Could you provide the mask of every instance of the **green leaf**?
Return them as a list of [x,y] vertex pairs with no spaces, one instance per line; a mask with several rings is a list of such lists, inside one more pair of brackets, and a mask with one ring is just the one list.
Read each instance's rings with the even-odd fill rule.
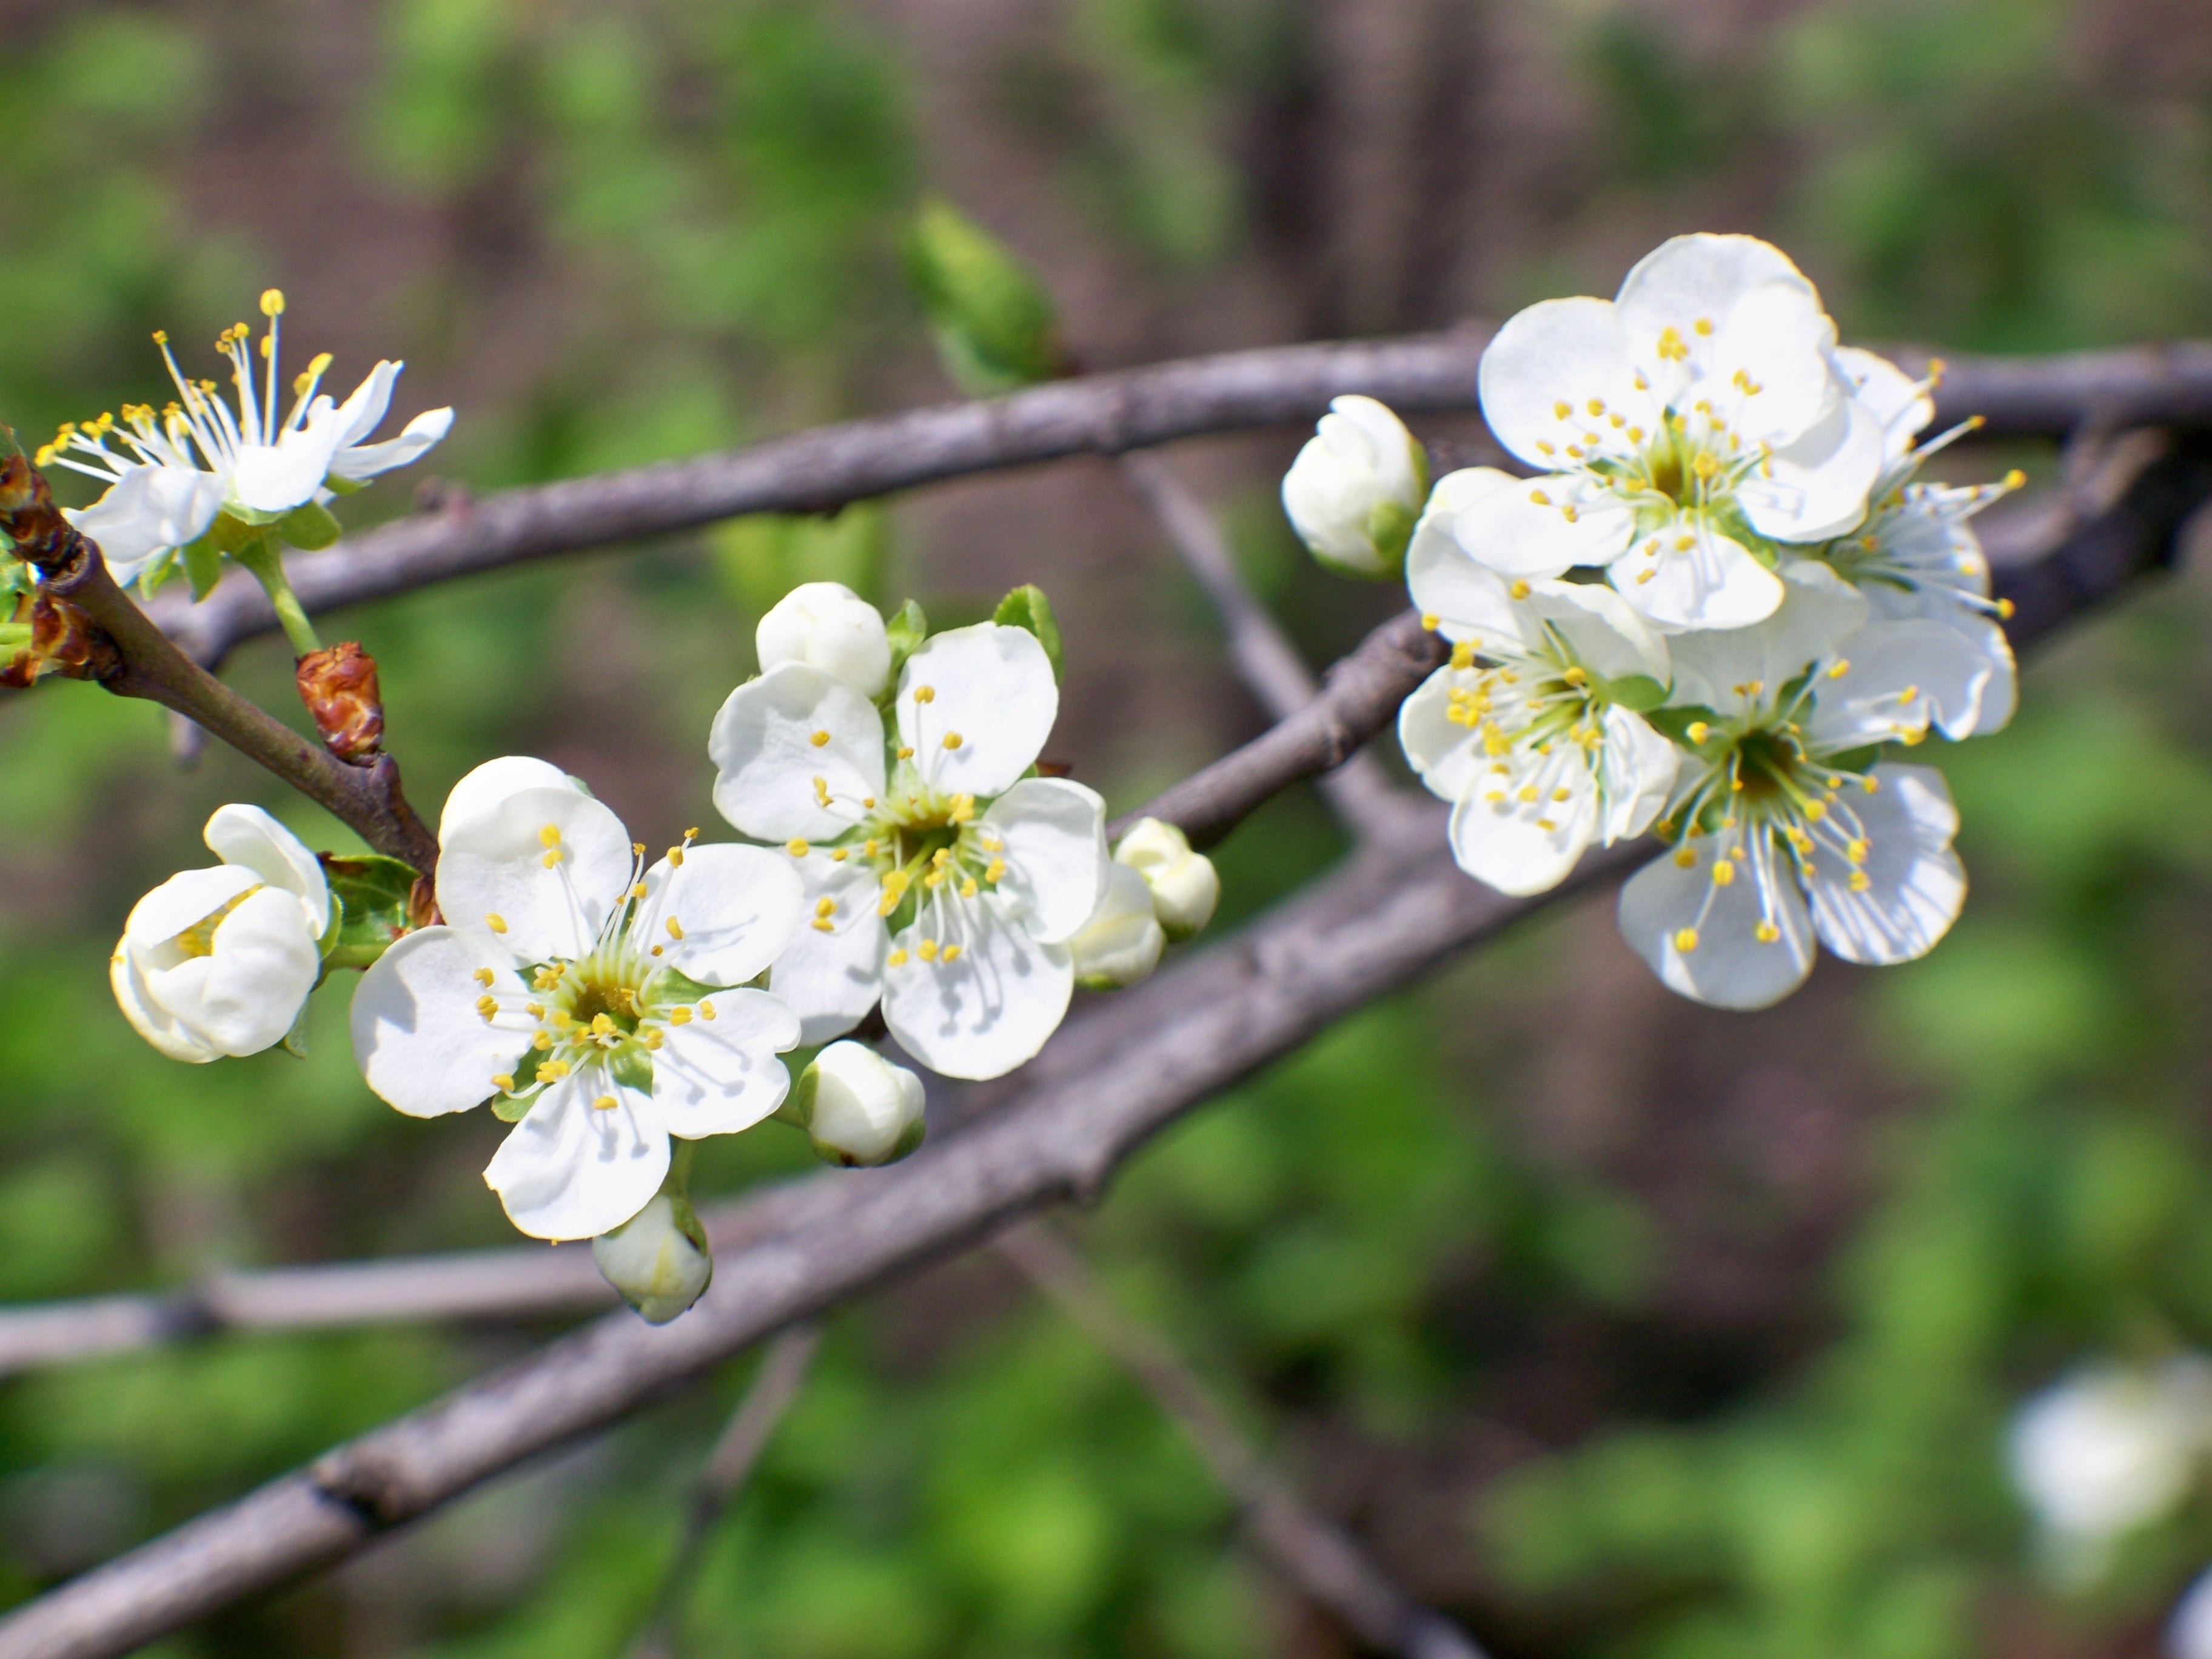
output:
[[332,475],[325,477],[323,487],[331,491],[334,495],[344,496],[357,493],[367,488],[368,481],[345,478]]
[[290,510],[277,522],[277,531],[290,545],[303,550],[319,550],[334,544],[343,534],[343,527],[325,507],[311,500]]
[[416,877],[414,869],[398,860],[371,854],[341,858],[325,854],[321,860],[331,895],[343,906],[338,924],[325,935],[325,956],[337,966],[367,966],[410,928],[410,902]]
[[918,214],[909,243],[910,273],[928,315],[947,374],[970,396],[995,396],[1064,374],[1066,361],[1051,295],[1042,283],[1011,251],[943,200],[930,200]]
[[1667,688],[1648,675],[1632,675],[1600,681],[1602,692],[1607,701],[1632,711],[1647,714],[1659,708],[1667,696]]
[[1064,669],[1060,632],[1049,602],[1042,590],[1031,583],[1012,590],[1000,603],[992,618],[997,624],[1020,628],[1036,635],[1048,658],[1056,684],[1062,679]]

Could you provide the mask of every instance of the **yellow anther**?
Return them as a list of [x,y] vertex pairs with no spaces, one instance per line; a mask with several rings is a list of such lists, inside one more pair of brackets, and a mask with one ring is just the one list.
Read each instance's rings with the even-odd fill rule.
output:
[[1701,720],[1697,720],[1690,723],[1685,729],[1685,734],[1692,746],[1702,745],[1709,735],[1711,729],[1709,724]]
[[546,1014],[544,1005],[532,1001],[526,1004],[526,1011],[532,1018],[544,1019]]
[[939,848],[931,855],[931,865],[933,869],[940,869],[951,860],[951,854],[950,848]]
[[973,793],[964,793],[956,797],[947,814],[948,823],[954,825],[963,824],[973,819],[975,804]]
[[1727,886],[1732,883],[1735,875],[1735,865],[1727,860],[1716,860],[1712,869],[1711,878],[1716,886]]
[[1454,645],[1450,659],[1450,665],[1454,670],[1465,671],[1472,665],[1474,655],[1474,647],[1471,641],[1461,641]]
[[1676,866],[1686,869],[1694,867],[1698,861],[1698,856],[1694,848],[1686,845],[1678,848],[1673,856]]
[[818,899],[815,908],[815,914],[818,916],[826,917],[834,915],[836,908],[835,900],[828,896],[824,896]]
[[1572,413],[1571,405],[1562,399],[1554,403],[1554,417],[1564,420]]
[[818,729],[811,733],[809,739],[811,744],[817,748],[825,747],[830,740],[830,733],[825,730]]
[[1553,504],[1547,492],[1539,489],[1531,492],[1529,498],[1532,503],[1542,507],[1548,507]]
[[1656,569],[1647,568],[1636,576],[1635,580],[1638,585],[1641,585],[1652,580],[1656,574]]
[[646,845],[641,842],[633,842],[631,849],[635,858],[642,858],[646,851]]
[[1572,504],[1561,507],[1562,518],[1570,524],[1578,522],[1578,511]]
[[979,890],[976,879],[971,876],[963,881],[959,890],[963,898],[975,898]]
[[903,948],[892,950],[886,957],[886,965],[894,968],[905,965],[908,958],[907,951]]
[[2015,613],[2016,608],[2014,601],[2007,598],[1999,598],[1996,603],[1996,612],[2001,620],[2010,620]]
[[659,1028],[650,1028],[643,1033],[641,1040],[644,1048],[650,1051],[659,1051],[665,1041],[665,1035]]
[[563,854],[560,849],[556,848],[544,853],[541,859],[541,866],[547,870],[554,869],[562,862]]
[[913,693],[914,701],[919,704],[925,704],[933,702],[935,694],[933,687],[927,685],[923,685],[916,688]]
[[[272,288],[264,291],[260,297],[259,307],[264,316],[272,318],[282,314],[285,307],[284,295],[280,289]],[[242,324],[238,326],[242,331],[245,327]]]
[[950,963],[957,960],[961,954],[963,947],[958,943],[949,943],[943,947],[940,957],[940,961],[945,963]]
[[1770,921],[1762,920],[1754,926],[1754,939],[1761,944],[1771,944],[1777,941],[1780,936],[1779,928]]
[[2018,489],[2027,483],[2027,474],[2022,471],[2016,468],[2008,471],[2002,482],[2004,488],[2008,489]]
[[939,952],[937,941],[924,938],[916,947],[915,954],[921,962],[929,963],[937,960]]
[[1717,459],[1708,452],[1700,451],[1692,462],[1692,471],[1701,480],[1709,480],[1717,473],[1720,465]]
[[680,1005],[672,1008],[668,1014],[668,1024],[672,1026],[682,1026],[689,1024],[692,1018],[692,1009],[688,1006]]
[[507,925],[502,917],[495,913],[489,913],[485,917],[485,926],[495,934],[503,935],[508,931]]
[[1605,411],[1605,406],[1601,399],[1594,398],[1589,400],[1587,406],[1589,415],[1594,417],[1602,415]]
[[1826,671],[1827,678],[1832,680],[1839,679],[1848,672],[1851,665],[1848,659],[1840,658]]
[[1589,684],[1589,676],[1586,671],[1579,665],[1571,665],[1561,675],[1564,684],[1578,689]]
[[538,837],[543,847],[551,848],[557,847],[561,841],[561,832],[557,825],[548,823],[541,828]]
[[1806,802],[1802,809],[1807,818],[1814,822],[1819,822],[1826,816],[1827,808],[1825,802],[1819,799],[1813,799]]
[[1863,892],[1868,890],[1871,884],[1869,876],[1863,869],[1851,871],[1847,885],[1852,892]]
[[872,858],[878,849],[878,842],[872,837],[863,842],[862,849],[863,855]]
[[629,896],[634,899],[643,900],[647,895],[648,890],[647,884],[641,882],[633,885],[629,891]]
[[672,868],[680,868],[684,861],[685,849],[680,846],[668,848],[667,860]]
[[603,1012],[594,1015],[590,1026],[591,1034],[599,1036],[604,1036],[615,1032],[617,1029],[610,1015]]
[[1553,789],[1551,799],[1555,802],[1565,802],[1571,798],[1571,790],[1563,787]]
[[1683,927],[1674,935],[1673,942],[1677,951],[1685,954],[1693,951],[1698,945],[1698,934],[1693,927]]
[[684,837],[686,843],[696,839],[700,832],[696,827],[686,829]]
[[804,858],[810,850],[810,844],[803,838],[794,837],[787,842],[786,852],[793,858]]
[[488,1024],[493,1020],[497,1012],[497,1004],[494,999],[488,995],[478,1000],[476,1006],[479,1016]]
[[1699,317],[1693,324],[1693,330],[1699,337],[1710,337],[1713,331],[1713,323],[1710,318]]
[[948,732],[942,739],[942,746],[948,750],[957,750],[962,745],[963,740],[960,733],[954,732]]
[[502,1073],[494,1075],[491,1080],[493,1086],[502,1092],[512,1092],[514,1087],[514,1079],[511,1074]]
[[809,924],[813,930],[830,934],[836,931],[834,922],[825,917],[817,917]]
[[994,858],[987,867],[983,879],[988,883],[994,884],[1003,878],[1006,868],[1004,860],[1000,858]]
[[[1678,331],[1669,325],[1661,331],[1656,343],[1656,353],[1663,360],[1679,362],[1686,360],[1688,354],[1687,349]],[[1638,390],[1646,389],[1638,375]]]
[[472,976],[477,983],[488,988],[495,983],[495,975],[492,969],[481,967],[473,972]]
[[911,746],[902,745],[896,751],[897,760],[910,760],[914,756],[915,751]]
[[1533,804],[1538,798],[1538,792],[1534,785],[1525,785],[1516,793],[1516,798],[1524,804]]
[[596,1098],[592,1103],[595,1109],[602,1111],[611,1111],[616,1109],[618,1104],[617,1098],[611,1096],[602,1096]]
[[1511,598],[1516,600],[1527,599],[1532,591],[1529,584],[1526,580],[1516,578],[1510,585],[1509,592]]
[[540,1066],[538,1075],[542,1078],[555,1081],[561,1080],[569,1075],[571,1068],[567,1062],[559,1060],[550,1060]]
[[681,942],[685,935],[678,919],[672,916],[666,920],[665,926],[671,939]]
[[540,1052],[549,1052],[553,1045],[553,1036],[548,1032],[542,1030],[532,1036],[532,1047]]
[[1421,626],[1425,631],[1434,632],[1440,627],[1442,618],[1436,612],[1424,612],[1420,619]]

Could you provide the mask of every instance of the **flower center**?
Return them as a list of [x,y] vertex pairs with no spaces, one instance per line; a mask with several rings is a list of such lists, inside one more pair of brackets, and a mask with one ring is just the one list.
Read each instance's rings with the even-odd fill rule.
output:
[[214,954],[213,938],[220,924],[247,898],[261,890],[261,884],[257,884],[227,902],[218,908],[176,935],[171,942],[183,959],[210,957]]

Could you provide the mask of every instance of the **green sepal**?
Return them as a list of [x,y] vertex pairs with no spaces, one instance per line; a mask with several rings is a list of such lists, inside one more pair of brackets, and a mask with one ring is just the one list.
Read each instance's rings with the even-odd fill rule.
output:
[[319,550],[336,544],[343,532],[339,521],[322,505],[312,500],[291,509],[276,524],[277,532],[291,546],[304,550]]
[[1885,751],[1885,745],[1878,744],[1824,757],[1812,763],[1841,773],[1866,774],[1881,760]]
[[540,1065],[550,1056],[533,1046],[526,1048],[512,1069],[514,1085],[512,1091],[496,1092],[489,1098],[494,1115],[502,1121],[517,1122],[535,1105]]
[[[1364,529],[1380,563],[1376,569],[1352,573],[1374,580],[1395,580],[1400,574],[1418,515],[1395,499],[1379,502],[1370,513]],[[1348,568],[1337,562],[1332,566],[1341,572]]]
[[[495,1093],[490,1098],[489,1103],[494,1115],[499,1121],[510,1123],[518,1122],[526,1115],[535,1103],[534,1098],[526,1098],[504,1093]],[[516,1086],[519,1090],[526,1086],[518,1075]]]
[[1600,679],[1598,683],[1602,694],[1607,702],[1637,713],[1649,715],[1663,705],[1668,690],[1651,677],[1644,675],[1631,675],[1614,679]]
[[624,1086],[650,1095],[653,1087],[653,1067],[651,1057],[640,1045],[624,1044],[607,1069],[616,1082]]
[[307,1015],[304,1001],[300,1012],[280,1044],[285,1051],[301,1060],[307,1058]]
[[217,545],[213,528],[179,550],[178,556],[189,581],[192,599],[196,603],[204,599],[222,576],[222,550]]
[[1044,592],[1034,584],[1026,584],[1010,592],[1001,599],[994,613],[993,621],[999,625],[1016,627],[1030,632],[1039,641],[1048,657],[1056,684],[1062,680],[1064,670],[1061,635],[1051,606]]
[[410,904],[416,874],[412,867],[396,859],[374,854],[343,857],[325,854],[320,860],[333,901],[342,908],[336,925],[326,932],[322,947],[325,963],[331,966],[367,967],[410,929]]
[[328,475],[323,482],[323,487],[335,495],[344,496],[358,493],[368,487],[368,481],[340,477],[335,475]]
[[[170,548],[161,553],[141,572],[136,581],[140,596],[150,599],[163,586],[179,574],[182,568],[179,549]],[[5,591],[5,581],[0,580],[0,591]]]
[[1693,742],[1687,734],[1689,726],[1701,723],[1717,729],[1721,724],[1721,717],[1714,711],[1702,705],[1684,705],[1654,708],[1646,712],[1644,717],[1654,728],[1682,747],[1701,754],[1712,745],[1710,735],[1705,745]]
[[[794,1072],[793,1082],[785,1099],[772,1116],[804,1132],[810,1132],[814,1104],[818,1090],[818,1073],[813,1062],[820,1049],[816,1048],[806,1051],[806,1063]],[[786,1055],[785,1060],[788,1067],[797,1056]]]
[[668,1006],[677,1004],[690,1004],[732,988],[707,985],[690,978],[672,967],[661,967],[649,977],[641,992],[641,1000],[650,1006]]
[[921,606],[911,598],[886,623],[886,634],[890,647],[890,662],[884,702],[895,699],[900,672],[905,662],[927,637],[928,624]]
[[928,315],[945,369],[963,392],[978,397],[1001,394],[1059,376],[1066,364],[1052,296],[1026,265],[994,238],[941,199],[925,202],[915,222],[908,246],[910,275]]

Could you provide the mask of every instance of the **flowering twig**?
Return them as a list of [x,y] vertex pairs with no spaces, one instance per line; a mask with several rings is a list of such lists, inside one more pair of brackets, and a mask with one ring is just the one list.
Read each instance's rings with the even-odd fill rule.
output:
[[[1232,666],[1272,720],[1283,720],[1311,702],[1319,688],[1314,674],[1243,580],[1219,528],[1205,507],[1158,457],[1141,453],[1122,456],[1120,465],[1220,617]],[[1322,776],[1318,786],[1335,813],[1355,835],[1387,835],[1403,823],[1407,798],[1393,787],[1376,757],[1363,750]]]
[[[599,1322],[19,1608],[0,1622],[0,1655],[13,1659],[97,1659],[122,1653],[257,1591],[338,1559],[514,1464],[618,1419],[775,1330],[977,1238],[1015,1212],[1097,1193],[1123,1158],[1167,1122],[1334,1021],[1516,920],[1625,869],[1646,850],[1630,844],[1585,860],[1574,878],[1534,901],[1506,901],[1468,880],[1449,860],[1440,832],[1426,851],[1371,848],[1233,939],[1196,954],[1068,1027],[1024,1075],[1027,1086],[970,1127],[890,1168],[819,1178],[772,1198],[777,1220],[755,1244],[722,1255],[713,1290],[681,1322],[656,1330],[625,1313]],[[2015,599],[2014,641],[2033,638],[2172,559],[2182,521],[2212,494],[2212,456],[2180,445],[2144,471],[2112,508],[2026,568],[2001,573],[2000,592]],[[1370,732],[1345,714],[1376,700],[1389,672],[1372,661],[1358,677],[1333,676],[1314,716],[1285,743],[1273,732],[1147,810],[1184,803],[1178,823],[1224,829],[1298,771],[1285,755],[1338,757]],[[1401,655],[1421,644],[1416,619],[1402,617],[1370,641]]]
[[712,1449],[694,1487],[681,1538],[656,1595],[653,1610],[629,1650],[629,1659],[673,1659],[683,1610],[714,1525],[750,1474],[778,1424],[803,1387],[821,1339],[819,1328],[809,1322],[786,1331],[771,1344],[751,1383]]
[[19,453],[0,461],[0,522],[22,557],[40,571],[41,596],[79,611],[113,648],[114,659],[92,675],[113,693],[150,700],[190,719],[325,806],[377,850],[427,873],[435,866],[437,842],[402,794],[396,763],[380,753],[355,766],[292,731],[195,663],[117,586],[94,544],[71,527],[54,506],[44,477]]
[[1004,1232],[994,1243],[1000,1254],[1136,1379],[1177,1426],[1239,1509],[1241,1521],[1255,1549],[1310,1599],[1330,1610],[1368,1645],[1413,1659],[1481,1659],[1482,1651],[1455,1623],[1414,1601],[1393,1583],[1344,1530],[1312,1510],[1247,1441],[1201,1382],[1158,1333],[1136,1322],[1115,1305],[1094,1272],[1055,1228],[1034,1218]]

